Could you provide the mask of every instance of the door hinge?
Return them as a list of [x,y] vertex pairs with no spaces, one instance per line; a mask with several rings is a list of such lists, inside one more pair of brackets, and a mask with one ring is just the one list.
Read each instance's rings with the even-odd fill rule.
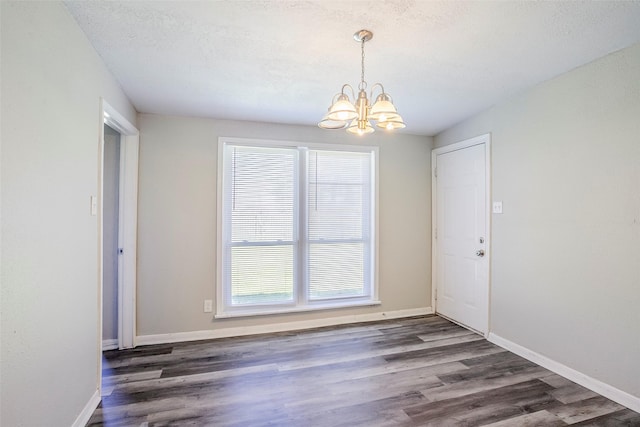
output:
[[434,232],[434,237],[437,241],[438,236],[437,229],[435,229]]
[[435,167],[434,170],[434,177],[437,178],[437,167]]

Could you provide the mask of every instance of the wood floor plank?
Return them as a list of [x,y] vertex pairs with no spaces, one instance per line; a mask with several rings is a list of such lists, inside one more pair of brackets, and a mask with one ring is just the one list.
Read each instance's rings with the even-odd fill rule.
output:
[[453,425],[468,424],[473,420],[478,424],[498,421],[502,419],[525,413],[524,406],[554,400],[547,393],[552,387],[538,380],[531,380],[498,388],[457,397],[422,404],[404,409],[414,421],[437,425],[446,421]]
[[557,388],[551,392],[551,395],[557,400],[563,403],[568,404],[573,403],[599,396],[598,394],[579,385],[572,382],[572,384]]
[[354,405],[345,406],[326,412],[321,415],[316,415],[299,417],[294,415],[288,419],[294,425],[306,426],[339,427],[364,426],[384,426],[405,424],[411,422],[411,418],[401,409],[406,406],[412,405],[424,400],[424,396],[417,392],[408,392],[389,397],[380,399],[376,399]]
[[549,410],[551,412],[567,423],[571,424],[608,414],[624,409],[624,407],[616,403],[601,396],[592,397],[592,398],[557,407]]
[[143,380],[158,378],[162,375],[162,370],[143,370],[138,372],[134,370],[127,373],[121,374],[115,374],[111,373],[103,376],[103,386],[109,386],[117,384],[140,381]]
[[437,316],[424,316],[411,318],[242,337],[140,347],[132,350],[104,352],[103,399],[87,425],[113,427],[125,426],[148,427],[171,426],[260,427],[314,427],[361,426],[372,427],[483,426],[502,427],[579,425],[584,426],[640,426],[640,414],[629,410],[493,344],[476,334]]
[[149,390],[149,389],[160,390],[166,388],[174,388],[180,386],[188,386],[200,384],[207,384],[219,379],[230,376],[237,377],[241,375],[252,373],[263,373],[268,371],[277,372],[277,366],[272,365],[261,365],[231,370],[207,372],[199,374],[184,376],[164,378],[157,378],[124,383],[113,387],[113,389],[123,393],[132,393]]
[[578,427],[640,427],[640,414],[629,409],[623,409],[623,410],[603,415],[580,422],[572,424],[572,426]]
[[426,342],[452,338],[464,336],[478,336],[478,334],[468,330],[460,328],[455,325],[456,327],[441,328],[437,330],[430,333],[421,334],[417,335],[420,339]]
[[[333,355],[333,360],[341,362],[354,361],[373,357],[384,356],[387,361],[403,359],[408,359],[414,357],[420,357],[422,356],[413,354],[422,350],[427,351],[433,348],[433,344],[426,342],[420,340],[419,342],[381,349],[373,348],[361,348],[359,352],[347,351],[350,349],[344,349],[344,352],[335,352]],[[299,369],[326,364],[327,358],[327,354],[310,353],[305,356],[286,362],[279,364],[280,369],[284,371]],[[499,351],[491,348],[491,351]],[[445,363],[439,361],[436,363]]]
[[542,426],[547,427],[557,427],[566,426],[567,424],[555,415],[545,410],[536,412],[525,414],[493,423],[487,424],[483,427],[538,427]]
[[[360,405],[370,402],[392,398],[393,396],[416,392],[442,385],[441,381],[433,373],[433,369],[426,368],[397,372],[351,380],[342,381],[324,385],[322,395],[315,392],[297,397],[295,401],[287,404],[288,407],[316,406],[320,411],[333,410],[347,406]],[[425,398],[424,393],[420,393],[421,399]]]
[[460,397],[477,393],[486,392],[508,386],[540,378],[549,373],[544,368],[538,367],[534,367],[512,375],[508,371],[496,377],[493,373],[486,376],[470,380],[462,381],[436,388],[432,388],[423,391],[429,401],[437,401]]

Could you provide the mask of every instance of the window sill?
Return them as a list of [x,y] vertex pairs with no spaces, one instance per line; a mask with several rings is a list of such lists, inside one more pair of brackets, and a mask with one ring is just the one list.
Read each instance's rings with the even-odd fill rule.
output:
[[335,309],[351,308],[367,306],[374,306],[383,304],[378,300],[366,300],[368,301],[353,302],[341,304],[331,304],[315,305],[300,307],[274,308],[270,308],[255,310],[246,309],[235,311],[217,313],[213,318],[220,319],[226,318],[247,317],[270,315],[274,315],[306,312]]

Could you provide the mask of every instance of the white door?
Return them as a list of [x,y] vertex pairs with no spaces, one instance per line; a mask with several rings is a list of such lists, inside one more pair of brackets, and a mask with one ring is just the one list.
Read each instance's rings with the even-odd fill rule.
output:
[[488,233],[486,205],[487,177],[485,151],[487,144],[481,139],[481,143],[469,146],[464,143],[462,148],[451,147],[434,150],[435,170],[435,250],[436,312],[457,322],[484,334],[488,331]]

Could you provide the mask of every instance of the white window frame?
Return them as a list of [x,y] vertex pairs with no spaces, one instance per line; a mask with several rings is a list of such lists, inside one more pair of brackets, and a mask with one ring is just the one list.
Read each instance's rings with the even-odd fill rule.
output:
[[[369,306],[382,304],[378,298],[378,267],[379,253],[377,241],[378,231],[378,201],[379,175],[378,166],[379,150],[377,146],[332,144],[322,143],[306,143],[294,141],[289,141],[237,138],[232,137],[218,137],[217,206],[216,296],[216,311],[215,318],[222,318],[277,314],[362,306]],[[311,302],[301,305],[302,299],[301,292],[307,285],[307,277],[294,289],[295,303],[291,304],[239,307],[232,307],[225,304],[224,272],[224,225],[225,217],[224,190],[226,181],[224,164],[225,156],[225,149],[227,145],[278,148],[356,152],[366,152],[372,154],[372,167],[371,196],[372,200],[371,215],[371,228],[369,270],[366,274],[371,276],[370,291],[370,296],[355,298],[344,298]],[[298,222],[302,221],[302,216],[306,214],[306,209],[299,199],[304,190],[295,195],[299,217]],[[301,183],[300,176],[306,173],[303,166],[298,169],[299,178],[296,182]]]

